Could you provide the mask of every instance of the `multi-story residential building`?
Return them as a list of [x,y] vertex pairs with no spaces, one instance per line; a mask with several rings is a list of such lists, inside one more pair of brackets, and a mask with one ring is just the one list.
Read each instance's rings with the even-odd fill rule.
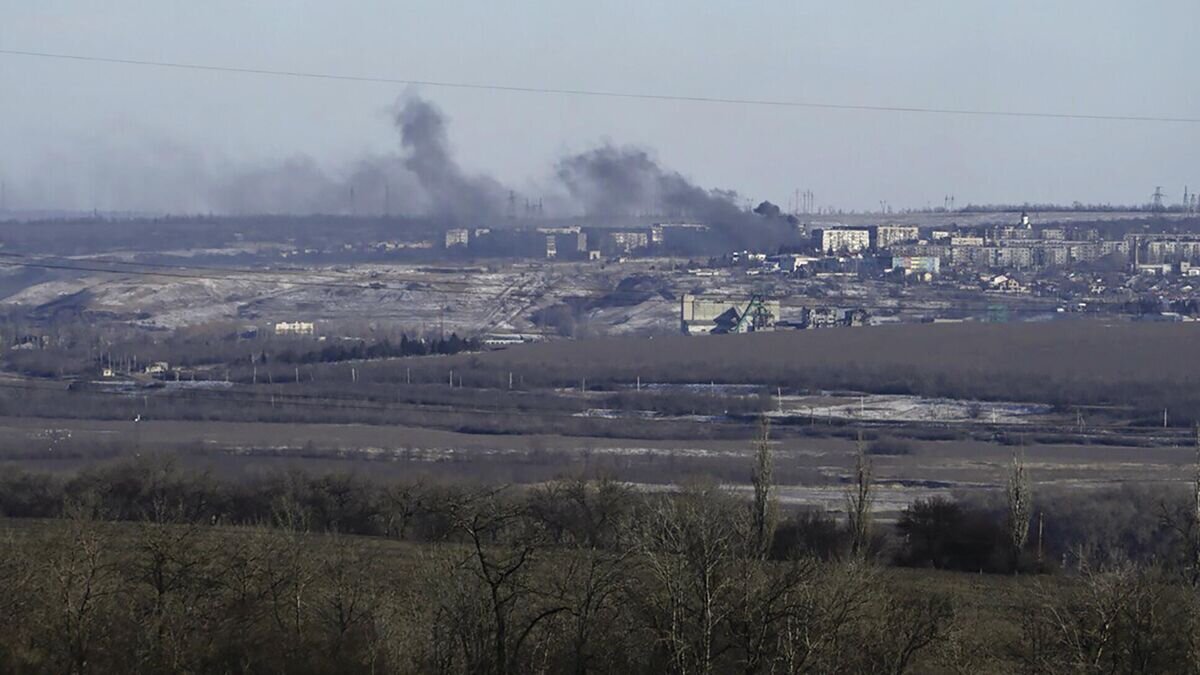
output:
[[445,247],[447,249],[459,246],[465,247],[469,244],[470,232],[467,228],[454,228],[446,231],[445,236]]
[[875,228],[875,249],[890,249],[893,245],[917,241],[920,238],[918,226],[900,225],[880,225]]
[[870,231],[866,229],[838,228],[829,228],[818,230],[820,248],[822,252],[828,252],[839,253],[843,252],[856,253],[868,249],[870,245]]

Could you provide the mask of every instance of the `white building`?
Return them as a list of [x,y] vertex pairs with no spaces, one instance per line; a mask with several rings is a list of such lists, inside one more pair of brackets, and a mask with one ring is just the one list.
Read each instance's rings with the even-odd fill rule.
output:
[[617,230],[609,232],[609,235],[616,249],[626,253],[629,253],[635,250],[646,248],[650,243],[649,231],[629,230]]
[[953,236],[950,240],[951,246],[957,247],[966,246],[983,246],[985,243],[984,238],[979,236]]
[[937,256],[893,256],[892,261],[892,269],[899,269],[904,271],[905,275],[917,274],[922,275],[926,274],[935,275],[940,274],[940,258]]
[[919,240],[920,236],[918,226],[900,225],[881,225],[876,228],[876,248],[881,249],[887,249],[896,244],[912,242]]
[[821,251],[826,252],[830,251],[837,253],[844,251],[855,253],[868,249],[870,245],[870,231],[866,229],[832,228],[820,230],[820,237]]
[[447,229],[445,236],[445,248],[449,249],[454,247],[461,246],[465,247],[469,244],[470,230],[463,228]]
[[291,335],[310,336],[315,334],[315,324],[311,322],[298,322],[279,322],[275,324],[274,331],[276,335]]

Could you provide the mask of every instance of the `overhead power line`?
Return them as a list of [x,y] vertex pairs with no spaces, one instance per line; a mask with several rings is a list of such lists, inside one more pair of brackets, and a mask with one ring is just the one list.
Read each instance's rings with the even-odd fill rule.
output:
[[698,96],[630,91],[551,87],[374,76],[366,76],[192,63],[121,58],[24,50],[0,49],[0,55],[199,71],[369,83],[409,85],[454,89],[626,99],[810,109],[973,116],[1137,122],[1200,124],[1200,117],[1161,115],[1129,115],[938,107],[928,106],[895,106],[790,100],[709,96]]

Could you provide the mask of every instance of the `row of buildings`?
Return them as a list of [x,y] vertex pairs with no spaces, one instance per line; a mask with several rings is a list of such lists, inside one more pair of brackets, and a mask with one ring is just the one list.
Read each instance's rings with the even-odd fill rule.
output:
[[708,226],[695,223],[657,223],[645,228],[586,228],[579,226],[512,228],[456,228],[445,231],[444,246],[446,250],[468,250],[481,255],[506,255],[552,259],[577,260],[599,259],[603,256],[626,255],[638,252],[647,252],[669,245],[674,237],[684,237],[708,231]]
[[720,334],[733,334],[775,330],[784,328],[802,329],[865,325],[868,317],[864,309],[847,309],[832,307],[801,307],[797,309],[795,320],[786,321],[781,318],[781,305],[779,300],[758,296],[744,297],[686,294],[681,297],[680,308],[681,331],[687,335]]
[[1035,227],[1024,213],[1018,224],[967,228],[923,228],[913,225],[882,225],[870,227],[828,227],[812,231],[813,247],[826,256],[860,255],[871,251],[892,256],[892,269],[902,269],[905,273],[936,274],[946,270],[1036,270],[1096,262],[1107,258],[1138,270],[1177,267],[1185,263],[1200,263],[1200,234],[1160,233],[1132,233],[1106,237],[1094,227]]

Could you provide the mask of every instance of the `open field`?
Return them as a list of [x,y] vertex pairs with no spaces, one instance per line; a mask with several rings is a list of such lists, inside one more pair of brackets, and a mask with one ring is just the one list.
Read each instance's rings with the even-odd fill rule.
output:
[[[8,377],[0,390],[0,457],[25,466],[64,471],[135,451],[175,452],[191,465],[238,476],[291,467],[397,477],[423,476],[467,481],[536,483],[567,475],[606,475],[653,490],[705,474],[734,487],[748,485],[758,416],[768,414],[783,502],[840,508],[861,432],[881,488],[877,509],[894,514],[915,498],[997,489],[1014,452],[1024,453],[1035,484],[1068,488],[1187,481],[1192,439],[1189,425],[1200,399],[1192,384],[1200,374],[1196,326],[1066,321],[1035,324],[950,324],[843,329],[698,338],[608,339],[551,342],[482,353],[294,366],[287,364],[230,369],[230,381],[68,387],[64,382]],[[1169,406],[1169,426],[1163,428],[1161,406]]]
[[[825,305],[868,308],[870,315],[909,322],[934,317],[986,317],[1002,309],[1022,318],[1051,317],[1062,302],[1020,294],[992,296],[919,285],[904,287],[876,280],[764,278],[736,268],[718,269],[715,276],[697,277],[688,273],[686,258],[646,258],[604,263],[484,261],[429,265],[377,262],[334,264],[262,264],[253,268],[194,265],[188,257],[154,255],[148,267],[132,262],[113,263],[118,257],[50,258],[51,271],[25,267],[0,270],[0,307],[25,307],[36,313],[83,312],[153,329],[173,329],[215,322],[262,322],[302,320],[328,324],[359,322],[366,316],[374,323],[424,331],[445,330],[468,334],[504,332],[592,335],[665,335],[679,332],[679,295],[701,291],[744,298],[762,292],[782,299],[782,320],[799,321],[801,308]],[[537,312],[571,302],[575,313],[571,327],[545,324]]]
[[[1067,407],[1089,405],[1132,406],[1140,413],[1166,408],[1179,408],[1186,423],[1200,419],[1200,392],[1193,385],[1200,377],[1200,325],[1080,320],[1043,323],[910,325],[704,337],[664,336],[649,341],[617,338],[518,346],[490,354],[453,356],[436,363],[404,365],[430,379],[453,368],[469,377],[487,378],[503,372],[516,372],[529,382],[568,386],[585,378],[594,386],[627,386],[639,378],[643,382],[754,384],[797,390],[844,390],[968,399],[1035,402]],[[384,379],[390,374],[381,366],[371,376]]]
[[[286,468],[357,473],[365,476],[535,483],[567,475],[609,475],[620,480],[648,486],[675,484],[694,476],[709,475],[734,486],[748,484],[754,449],[751,441],[625,439],[552,435],[501,435],[460,433],[423,428],[358,425],[242,423],[150,420],[141,423],[93,420],[0,418],[0,457],[16,467],[68,472],[137,447],[178,454],[188,465],[239,477]],[[929,441],[903,440],[907,455],[874,455],[873,464],[880,491],[877,509],[894,514],[916,498],[1001,488],[1014,448],[980,440]],[[1124,483],[1157,484],[1186,481],[1194,451],[1183,447],[1134,447],[1031,443],[1021,448],[1036,485],[1087,489]],[[819,504],[837,512],[844,506],[844,487],[852,471],[856,442],[846,437],[791,437],[775,441],[776,473],[785,505]]]

